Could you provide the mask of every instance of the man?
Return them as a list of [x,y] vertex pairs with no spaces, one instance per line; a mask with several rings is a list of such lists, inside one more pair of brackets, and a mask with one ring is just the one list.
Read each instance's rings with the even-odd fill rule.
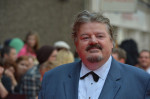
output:
[[1,55],[4,61],[11,62],[9,61],[14,62],[15,62],[17,58],[17,54],[16,49],[15,49],[12,47],[8,46],[4,46],[1,51]]
[[108,19],[99,14],[95,13],[91,13],[87,11],[82,11],[84,12],[79,13],[77,17],[73,26],[73,34],[75,46],[78,53],[82,61],[63,65],[55,68],[46,73],[43,79],[42,86],[39,96],[39,99],[149,99],[150,97],[150,75],[149,75],[140,69],[128,65],[122,64],[114,60],[111,55],[113,46],[113,31]]
[[139,55],[138,61],[139,61],[137,68],[138,67],[139,67],[143,69],[148,72],[149,72],[150,66],[150,51],[146,50],[142,50]]
[[114,59],[122,63],[125,63],[126,58],[126,54],[125,50],[124,50],[120,48],[114,48],[112,52],[112,55]]

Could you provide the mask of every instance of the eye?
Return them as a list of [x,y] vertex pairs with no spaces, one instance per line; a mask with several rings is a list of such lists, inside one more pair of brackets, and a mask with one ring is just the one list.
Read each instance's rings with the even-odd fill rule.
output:
[[98,38],[104,38],[106,36],[104,34],[100,33],[95,36]]
[[91,38],[88,36],[81,36],[81,39],[84,40],[89,40]]
[[105,36],[99,35],[98,34],[97,38],[101,38]]
[[88,38],[90,37],[84,37],[81,39],[86,40],[90,39]]

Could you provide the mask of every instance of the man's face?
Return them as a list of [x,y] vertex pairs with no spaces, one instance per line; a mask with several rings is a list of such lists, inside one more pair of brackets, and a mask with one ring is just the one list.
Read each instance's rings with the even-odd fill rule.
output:
[[110,34],[109,36],[108,31],[105,24],[100,23],[96,22],[90,22],[81,25],[77,34],[77,39],[75,41],[76,49],[79,55],[83,62],[87,67],[88,68],[92,70],[98,69],[101,66],[107,61],[111,54],[113,46],[113,43],[111,39],[110,38]]
[[10,51],[9,56],[8,54],[8,59],[11,61],[16,61],[17,57],[17,53],[15,49],[13,47]]
[[149,68],[148,67],[150,64],[150,54],[147,52],[141,52],[140,54],[139,61],[139,65],[145,68]]

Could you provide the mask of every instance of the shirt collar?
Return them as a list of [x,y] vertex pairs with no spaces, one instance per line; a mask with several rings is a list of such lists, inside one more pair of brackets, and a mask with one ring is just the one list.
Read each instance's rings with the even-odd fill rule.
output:
[[[95,73],[98,75],[99,75],[100,78],[104,80],[105,80],[109,71],[111,65],[112,57],[113,56],[110,56],[106,63],[102,66],[96,70],[92,71]],[[85,66],[83,62],[82,63],[81,72],[80,73],[80,77],[84,76],[86,74],[91,71],[92,70],[90,70]]]

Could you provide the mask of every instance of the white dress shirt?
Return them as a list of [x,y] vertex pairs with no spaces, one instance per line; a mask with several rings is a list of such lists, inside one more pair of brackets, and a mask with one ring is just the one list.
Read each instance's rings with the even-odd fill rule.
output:
[[[107,62],[102,66],[98,69],[93,71],[95,73],[100,77],[98,81],[99,82],[95,82],[93,79],[92,75],[89,75],[83,79],[80,79],[79,82],[78,95],[78,99],[98,99],[98,98],[100,94],[106,79],[108,73],[111,65],[112,57],[113,56],[110,56]],[[82,64],[80,73],[80,77],[84,76],[86,74],[92,70],[90,70],[88,69],[84,64],[83,62]]]
[[145,71],[150,74],[150,65],[149,68]]

